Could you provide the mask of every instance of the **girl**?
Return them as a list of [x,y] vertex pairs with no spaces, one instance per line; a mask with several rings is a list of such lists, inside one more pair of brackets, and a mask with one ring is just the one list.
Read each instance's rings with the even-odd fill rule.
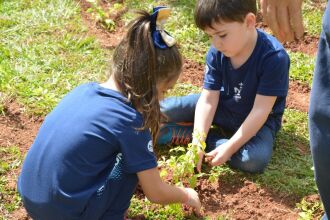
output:
[[169,14],[169,9],[164,7],[155,8],[152,15],[144,11],[138,12],[140,16],[132,22],[126,36],[117,47],[113,55],[112,68],[112,73],[108,81],[102,84],[90,83],[80,85],[68,94],[46,118],[35,140],[26,157],[18,182],[18,189],[25,207],[32,218],[37,219],[57,220],[64,219],[101,219],[122,220],[128,207],[138,181],[149,201],[160,204],[184,203],[194,208],[198,212],[201,205],[197,194],[192,188],[182,188],[166,184],[161,180],[157,166],[157,161],[153,152],[153,143],[156,139],[159,129],[160,114],[159,100],[163,93],[174,85],[182,68],[182,59],[173,39],[162,28],[163,23]]

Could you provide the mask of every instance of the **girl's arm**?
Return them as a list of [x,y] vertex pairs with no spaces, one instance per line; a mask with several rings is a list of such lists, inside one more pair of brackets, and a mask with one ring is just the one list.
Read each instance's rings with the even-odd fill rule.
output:
[[198,195],[196,191],[190,188],[182,188],[170,185],[162,181],[160,177],[159,172],[157,168],[153,168],[151,169],[145,170],[137,173],[139,181],[144,193],[148,199],[150,201],[154,203],[163,204],[180,203],[184,203],[194,208],[197,215],[200,211],[201,205]]
[[255,100],[254,105],[251,111],[243,123],[234,135],[225,143],[220,147],[219,147],[205,155],[211,159],[212,159],[211,164],[212,166],[220,165],[224,163],[237,151],[257,133],[266,121],[272,109],[277,97],[275,96],[265,96],[257,94]]
[[[200,140],[193,140],[192,143],[199,143],[199,141],[205,141],[205,139],[208,133],[214,118],[215,113],[218,105],[220,93],[220,91],[203,89],[203,90],[199,99],[197,103],[195,111],[194,126],[194,132],[196,132],[200,134],[203,134],[200,138]],[[201,171],[201,167],[204,153],[201,151],[199,151],[199,160],[196,167],[199,172]],[[205,135],[205,137],[201,137],[204,135]]]

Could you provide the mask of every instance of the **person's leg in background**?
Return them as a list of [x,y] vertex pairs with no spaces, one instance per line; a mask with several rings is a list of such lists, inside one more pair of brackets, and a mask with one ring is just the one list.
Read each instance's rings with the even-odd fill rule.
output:
[[323,20],[323,29],[319,41],[319,45],[312,86],[309,111],[309,121],[310,143],[313,160],[314,163],[315,177],[319,192],[326,212],[322,219],[327,219],[330,214],[330,1],[328,4]]
[[172,97],[166,98],[160,102],[160,106],[161,110],[162,113],[167,116],[168,120],[168,122],[193,122],[194,120],[195,108],[198,100],[200,96],[200,94],[190,94],[190,95],[178,97]]
[[170,97],[165,99],[160,103],[161,111],[167,118],[161,127],[157,144],[163,145],[164,144],[173,144],[177,145],[182,144],[189,144],[192,140],[193,124],[196,104],[201,94],[193,94],[189,95],[180,97]]

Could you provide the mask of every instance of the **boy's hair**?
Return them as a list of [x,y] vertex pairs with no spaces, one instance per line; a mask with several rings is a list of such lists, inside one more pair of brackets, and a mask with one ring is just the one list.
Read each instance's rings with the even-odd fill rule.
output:
[[197,0],[194,16],[197,27],[204,30],[208,27],[212,27],[212,22],[244,22],[245,17],[248,13],[252,13],[256,14],[257,10],[256,4],[256,0]]
[[145,11],[135,11],[139,16],[129,24],[129,28],[126,35],[116,48],[113,55],[112,66],[114,77],[121,89],[121,91],[132,103],[137,110],[142,113],[144,121],[142,129],[150,128],[154,144],[159,132],[160,120],[162,116],[160,111],[159,96],[156,85],[160,82],[170,82],[180,74],[182,69],[182,58],[178,49],[175,45],[169,48],[163,49],[156,49],[151,35],[150,14]]

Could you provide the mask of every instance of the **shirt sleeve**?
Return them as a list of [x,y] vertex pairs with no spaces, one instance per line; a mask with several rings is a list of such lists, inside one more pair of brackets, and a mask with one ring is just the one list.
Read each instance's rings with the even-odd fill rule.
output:
[[157,160],[153,151],[153,145],[150,133],[148,129],[144,130],[138,130],[136,125],[131,127],[127,128],[123,135],[121,139],[121,149],[123,157],[124,170],[128,173],[135,173],[152,168],[157,167]]
[[284,50],[280,50],[267,56],[262,64],[259,84],[257,90],[257,94],[268,96],[286,96],[288,92],[289,80],[289,74],[290,60],[288,55]]
[[204,74],[204,83],[203,88],[209,90],[220,90],[221,86],[221,81],[222,79],[220,70],[221,68],[221,57],[219,52],[212,46],[209,50],[206,56],[206,62]]

